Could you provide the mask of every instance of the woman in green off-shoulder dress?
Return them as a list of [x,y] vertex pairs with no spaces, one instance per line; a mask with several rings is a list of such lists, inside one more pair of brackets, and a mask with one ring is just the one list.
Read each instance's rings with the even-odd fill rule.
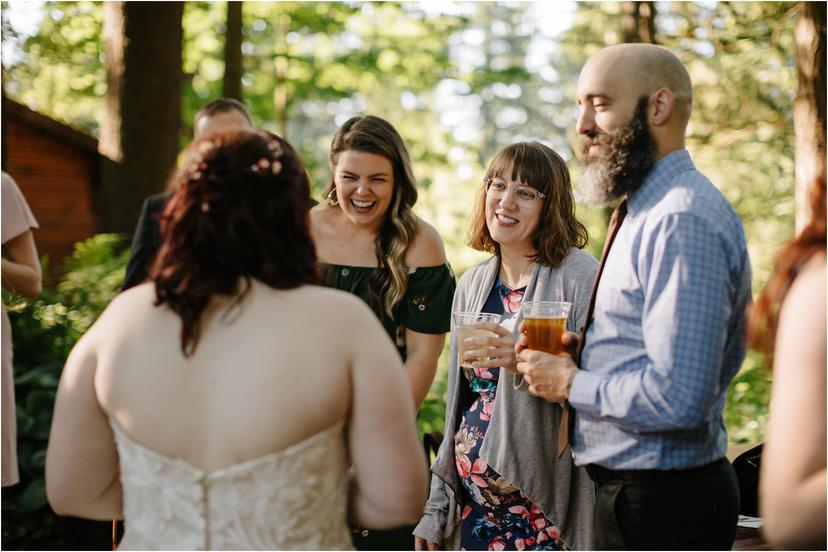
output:
[[[436,372],[437,362],[450,327],[451,308],[455,287],[454,275],[447,262],[442,241],[436,230],[413,213],[412,208],[418,196],[408,152],[398,132],[385,120],[372,116],[357,116],[348,120],[338,129],[331,143],[330,163],[333,178],[323,192],[323,201],[310,211],[311,225],[323,280],[331,286],[353,293],[370,305],[401,354],[415,404],[419,407],[425,399]],[[376,531],[358,528],[353,543],[361,550],[413,550],[412,526],[394,530]]]

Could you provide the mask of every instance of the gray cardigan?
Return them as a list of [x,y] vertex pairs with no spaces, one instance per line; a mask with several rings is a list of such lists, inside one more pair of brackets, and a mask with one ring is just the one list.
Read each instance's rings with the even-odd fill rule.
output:
[[[514,484],[526,495],[540,506],[551,521],[561,529],[561,538],[571,549],[593,549],[592,527],[594,488],[584,469],[575,466],[569,448],[560,459],[555,454],[562,410],[561,405],[530,395],[521,375],[502,370],[496,394],[494,410],[479,455],[498,473]],[[466,385],[457,364],[456,334],[452,330],[444,438],[432,468],[431,492],[422,518],[413,533],[418,536],[458,550],[460,539],[459,482],[455,462],[454,435],[459,425],[459,386]],[[597,263],[590,254],[573,248],[557,269],[535,264],[523,300],[564,300],[574,303],[567,325],[569,331],[577,331],[584,323]],[[453,300],[453,310],[480,312],[495,282],[499,269],[499,259],[494,257],[466,271],[460,280]]]

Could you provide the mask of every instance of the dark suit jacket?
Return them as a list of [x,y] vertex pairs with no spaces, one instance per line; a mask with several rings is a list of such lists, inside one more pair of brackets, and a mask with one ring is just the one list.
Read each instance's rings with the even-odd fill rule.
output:
[[130,255],[126,270],[122,291],[141,283],[148,277],[149,269],[161,244],[158,218],[171,195],[170,191],[147,197],[142,207],[133,238]]
[[[170,191],[148,197],[143,204],[134,235],[124,280],[121,290],[123,291],[141,283],[147,279],[150,267],[161,245],[160,231],[158,219],[171,195]],[[310,202],[311,207],[318,203],[311,197]]]

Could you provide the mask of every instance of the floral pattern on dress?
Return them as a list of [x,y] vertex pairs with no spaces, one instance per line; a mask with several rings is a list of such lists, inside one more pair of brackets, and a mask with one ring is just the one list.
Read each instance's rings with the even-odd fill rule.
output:
[[[454,437],[456,466],[461,485],[462,510],[461,523],[461,550],[554,550],[567,549],[560,539],[560,531],[545,515],[541,508],[522,493],[517,487],[493,470],[480,456],[480,448],[493,413],[500,368],[475,368],[465,374],[470,388],[477,397],[469,408],[462,412],[460,427]],[[510,290],[499,281],[496,286],[504,306],[504,317],[508,317],[519,311],[524,289]]]
[[504,318],[519,311],[525,290],[525,288],[510,290],[504,286],[499,279],[497,283],[497,288],[503,302],[504,314]]

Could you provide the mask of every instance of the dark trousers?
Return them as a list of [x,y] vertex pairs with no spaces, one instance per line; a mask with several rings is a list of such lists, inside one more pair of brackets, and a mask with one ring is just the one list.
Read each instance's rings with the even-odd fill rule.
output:
[[361,551],[399,551],[414,550],[414,540],[413,531],[416,526],[412,525],[393,529],[379,530],[368,530],[360,527],[352,526],[352,539],[355,549]]
[[734,540],[739,508],[738,484],[732,466],[725,458],[704,466],[686,470],[611,470],[595,465],[587,465],[587,471],[596,484],[597,493],[594,518],[595,548],[601,550],[730,550]]

